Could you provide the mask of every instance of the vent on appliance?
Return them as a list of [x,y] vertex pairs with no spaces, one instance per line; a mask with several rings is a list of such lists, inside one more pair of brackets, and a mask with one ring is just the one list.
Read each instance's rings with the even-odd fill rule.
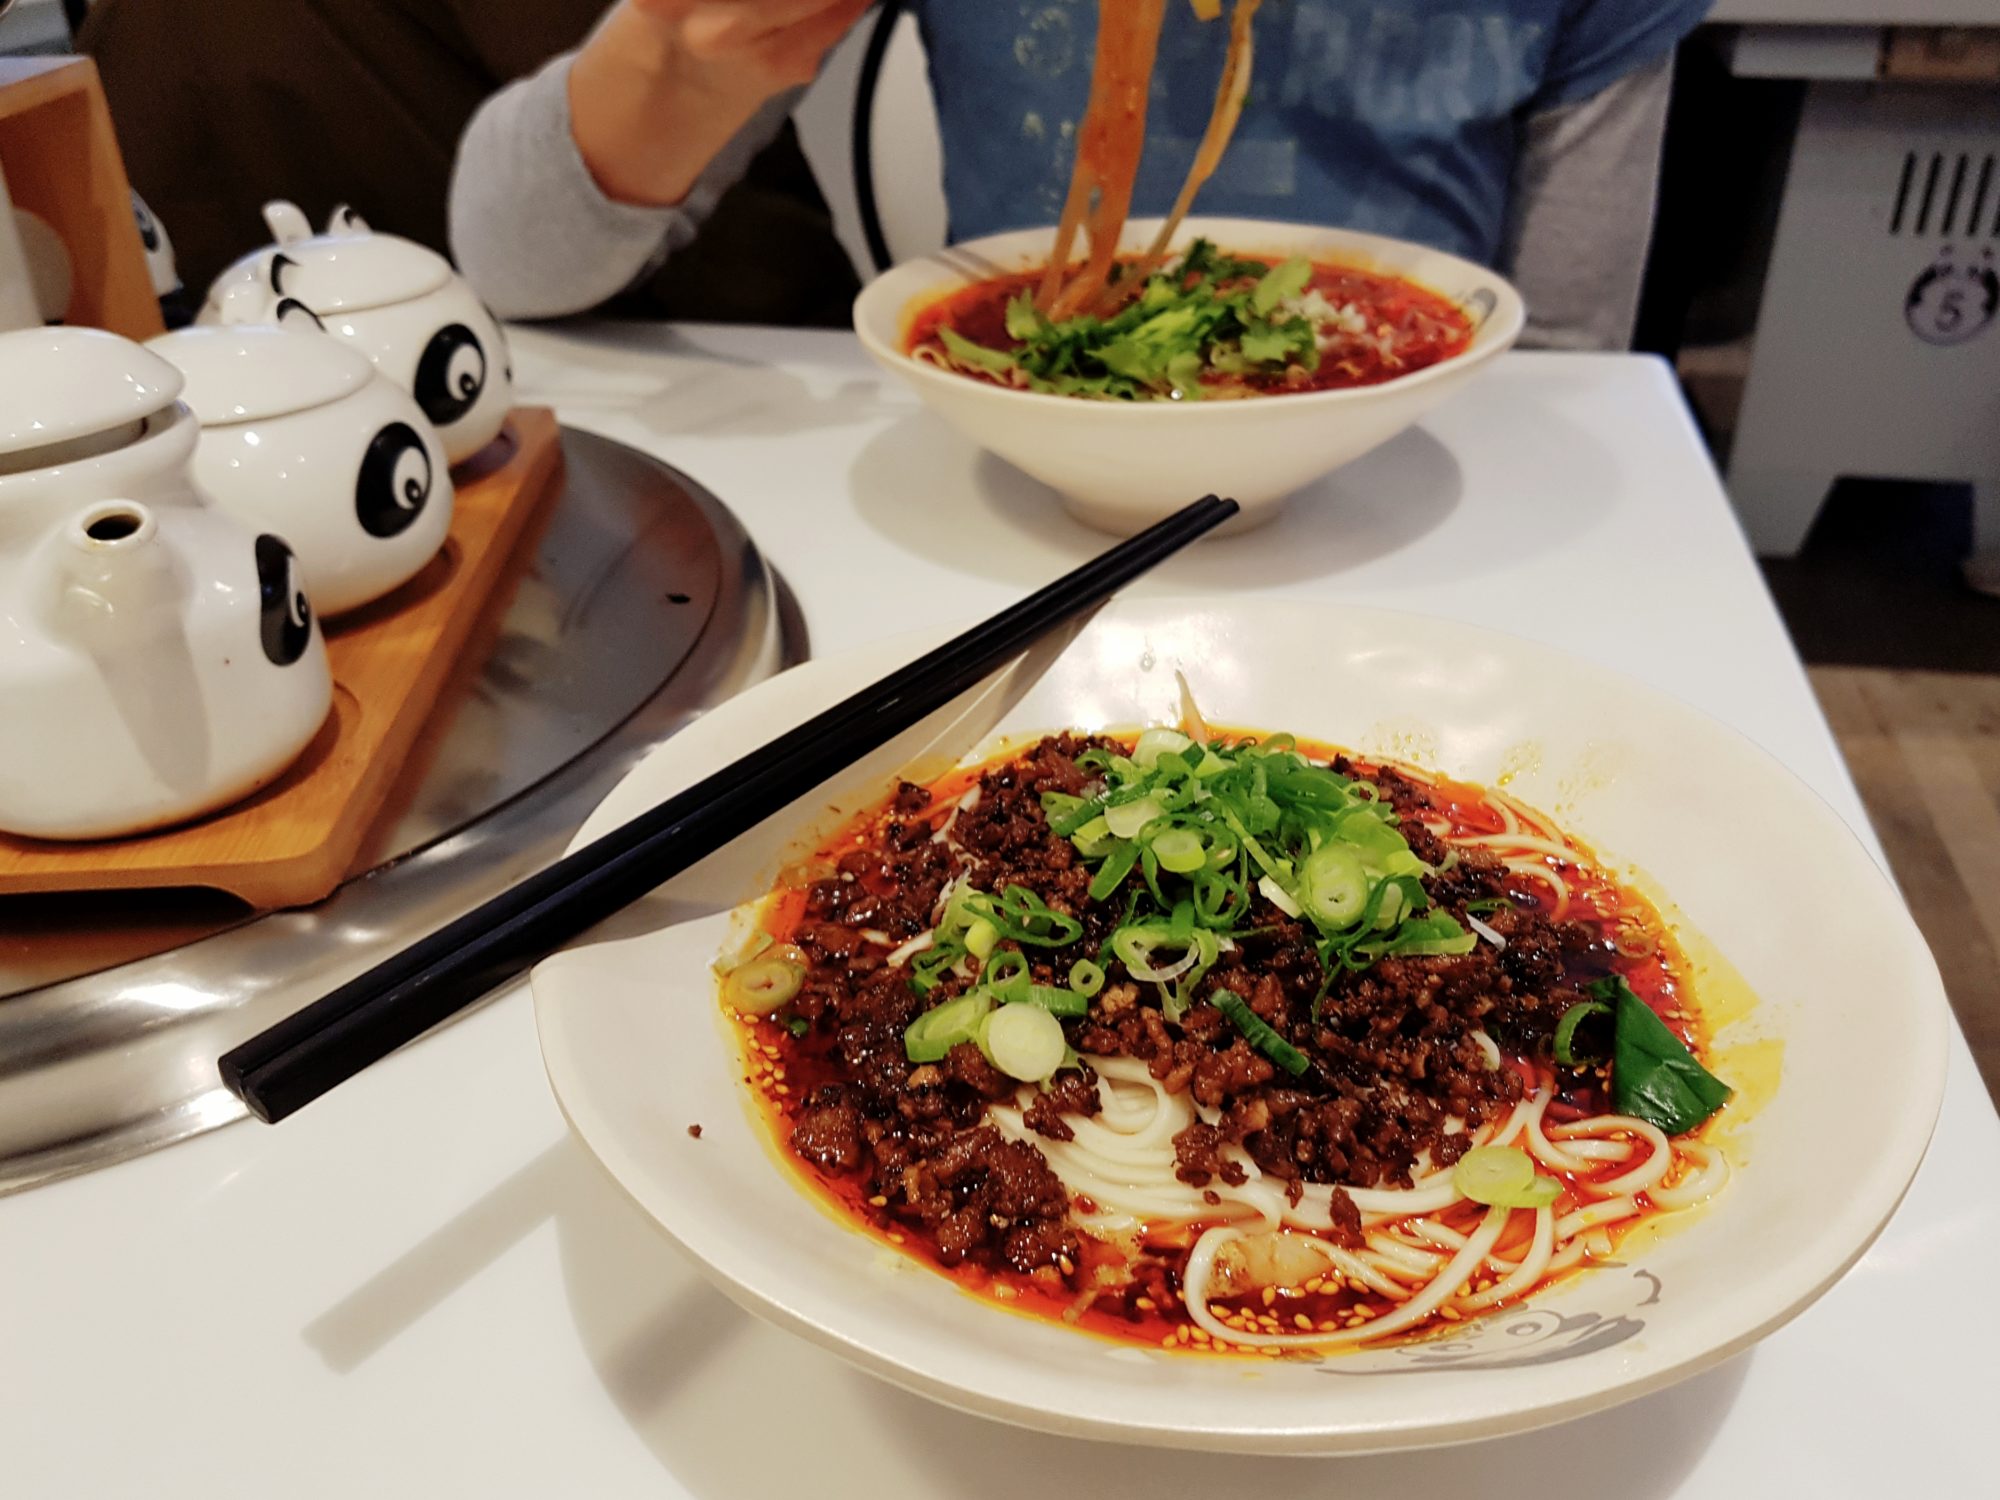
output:
[[1902,166],[1889,228],[1891,234],[1985,237],[2000,237],[2000,180],[2000,155],[1909,151]]

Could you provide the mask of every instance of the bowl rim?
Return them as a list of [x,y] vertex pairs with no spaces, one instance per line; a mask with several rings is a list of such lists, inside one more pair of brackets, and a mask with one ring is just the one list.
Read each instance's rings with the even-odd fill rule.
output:
[[[904,314],[917,299],[936,296],[952,276],[967,284],[1004,271],[992,264],[965,264],[966,258],[1017,253],[1014,247],[1039,235],[1053,241],[1055,226],[1029,226],[951,244],[933,252],[898,262],[866,283],[852,302],[851,321],[855,335],[875,361],[909,379],[947,390],[975,389],[993,397],[1047,409],[1123,411],[1150,415],[1119,420],[1159,420],[1161,412],[1179,413],[1175,420],[1217,420],[1220,413],[1269,410],[1267,402],[1100,401],[989,384],[914,359],[900,347]],[[1526,304],[1517,287],[1499,273],[1456,254],[1418,242],[1336,226],[1268,219],[1191,215],[1184,219],[1171,245],[1179,249],[1197,235],[1227,241],[1261,233],[1325,238],[1329,248],[1391,256],[1418,256],[1440,261],[1494,293],[1497,303],[1463,352],[1418,371],[1371,385],[1284,394],[1285,408],[1309,410],[1381,399],[1442,382],[1455,381],[1511,348],[1526,328]],[[1143,239],[1158,230],[1162,217],[1129,218],[1121,239]],[[893,296],[897,335],[894,341],[884,340],[873,325]],[[927,265],[939,273],[931,290],[902,290],[902,285]]]

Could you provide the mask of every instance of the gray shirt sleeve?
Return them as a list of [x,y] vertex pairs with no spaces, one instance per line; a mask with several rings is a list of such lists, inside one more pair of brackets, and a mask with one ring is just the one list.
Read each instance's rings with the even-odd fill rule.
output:
[[1660,157],[1674,61],[1670,52],[1583,100],[1535,113],[1526,123],[1500,266],[1520,290],[1528,306],[1525,346],[1564,349],[1623,349],[1630,346],[1653,223]]
[[503,319],[552,318],[595,308],[654,273],[673,252],[691,242],[725,191],[744,175],[754,157],[778,135],[801,90],[772,99],[711,162],[682,203],[666,208],[615,203],[599,188],[580,155],[571,127],[567,81],[574,54],[567,54],[495,94],[480,107],[459,142],[450,190],[449,229],[454,258],[477,294]]

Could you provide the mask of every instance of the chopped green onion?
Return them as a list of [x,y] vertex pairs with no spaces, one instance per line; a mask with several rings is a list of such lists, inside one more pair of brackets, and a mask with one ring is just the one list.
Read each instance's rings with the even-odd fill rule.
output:
[[[1205,972],[1220,954],[1219,941],[1209,929],[1194,929],[1191,922],[1185,934],[1177,935],[1172,923],[1155,921],[1123,927],[1113,934],[1112,950],[1134,978],[1147,982],[1167,983],[1191,971]],[[1180,957],[1168,963],[1155,963],[1155,951],[1163,949],[1182,949]]]
[[966,955],[966,948],[957,937],[937,936],[930,948],[917,955],[910,963],[910,985],[921,996],[927,996],[950,970],[954,968]]
[[1297,899],[1272,876],[1266,875],[1259,879],[1258,886],[1261,893],[1289,917],[1297,918],[1303,915],[1303,909]]
[[1208,853],[1203,845],[1199,834],[1188,828],[1172,828],[1156,836],[1151,843],[1152,851],[1163,869],[1176,873],[1189,873],[1204,867],[1208,861]]
[[1080,796],[1052,791],[1045,791],[1040,796],[1040,806],[1046,818],[1053,827],[1058,820],[1074,813],[1078,810],[1089,805],[1088,800]]
[[1097,815],[1082,824],[1070,835],[1078,853],[1086,859],[1100,858],[1110,852],[1119,841],[1110,833],[1108,821],[1103,815]]
[[1554,1203],[1562,1187],[1556,1179],[1538,1175],[1533,1157],[1514,1146],[1482,1146],[1467,1151],[1453,1168],[1453,1184],[1464,1197],[1491,1207],[1518,1208],[1542,1208]]
[[1164,816],[1164,810],[1158,801],[1151,797],[1144,798],[1110,807],[1103,813],[1108,829],[1115,836],[1128,839],[1135,837],[1150,823]]
[[1565,1066],[1576,1067],[1603,1060],[1595,1057],[1584,1057],[1576,1054],[1574,1047],[1574,1035],[1582,1021],[1593,1015],[1611,1013],[1612,1007],[1603,1001],[1591,1000],[1572,1005],[1562,1015],[1555,1030],[1553,1045],[1555,1060]]
[[1346,928],[1358,921],[1366,908],[1369,894],[1369,883],[1359,855],[1344,844],[1336,842],[1323,846],[1308,857],[1301,868],[1301,903],[1317,923],[1330,930]]
[[993,1001],[989,995],[976,991],[951,1000],[920,1015],[905,1031],[905,1047],[907,1059],[918,1064],[940,1061],[955,1045],[974,1040],[981,1021],[992,1011]]
[[785,1020],[786,1028],[794,1039],[803,1038],[811,1029],[811,1022],[802,1017],[793,1016]]
[[978,986],[1004,1001],[1011,1001],[1025,998],[1031,979],[1026,957],[1017,950],[999,951],[981,970]]
[[1306,1057],[1252,1010],[1242,998],[1227,990],[1218,990],[1209,997],[1210,1002],[1235,1024],[1252,1046],[1294,1077],[1305,1073],[1310,1065]]
[[1093,879],[1088,892],[1090,899],[1100,901],[1107,899],[1124,881],[1138,861],[1140,850],[1138,845],[1129,841],[1119,841],[1110,851]]
[[772,958],[754,960],[731,971],[724,981],[724,1001],[738,1011],[756,1015],[768,1015],[778,1010],[796,996],[802,985],[805,971],[799,964],[784,959]]
[[984,959],[991,955],[999,940],[1000,934],[998,928],[990,921],[983,917],[974,920],[964,935],[965,949],[975,957]]
[[967,887],[959,890],[951,899],[939,928],[940,934],[961,933],[968,935],[981,919],[995,930],[997,937],[1035,946],[1059,947],[1075,941],[1082,933],[1082,924],[1073,917],[1049,908],[1040,896],[1023,885],[1008,885],[996,898]]
[[1101,991],[1106,981],[1105,971],[1096,963],[1089,960],[1081,960],[1072,965],[1070,976],[1070,987],[1087,999],[1093,997]]
[[988,1060],[1001,1072],[1022,1082],[1039,1082],[1050,1078],[1063,1064],[1069,1049],[1060,1023],[1050,1012],[1032,1005],[1009,1005],[987,1015],[981,1023],[977,1039]]
[[1059,1017],[1070,1018],[1086,1015],[1088,1008],[1087,998],[1074,990],[1047,985],[1031,984],[1023,995],[1015,997],[1016,1002],[1035,1005]]
[[1194,742],[1186,735],[1175,730],[1164,728],[1150,728],[1140,734],[1131,760],[1140,767],[1149,770],[1156,767],[1163,753],[1177,753],[1191,748]]

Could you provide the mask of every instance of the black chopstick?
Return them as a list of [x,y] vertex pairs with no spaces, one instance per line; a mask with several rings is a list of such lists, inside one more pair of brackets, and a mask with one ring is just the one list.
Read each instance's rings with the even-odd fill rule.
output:
[[231,1050],[218,1060],[222,1081],[262,1121],[283,1119],[752,827],[854,761],[883,745],[1032,645],[1237,512],[1236,502],[1208,495],[1023,600],[502,893]]

